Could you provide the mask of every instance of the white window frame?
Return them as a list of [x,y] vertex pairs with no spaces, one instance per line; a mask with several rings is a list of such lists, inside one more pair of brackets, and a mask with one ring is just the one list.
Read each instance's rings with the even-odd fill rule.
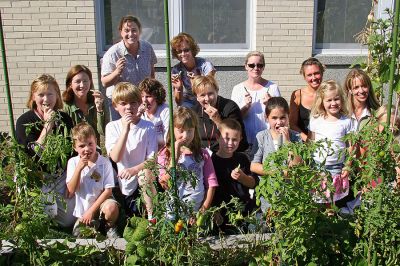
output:
[[[316,44],[317,21],[317,14],[318,0],[314,0],[314,21],[313,26],[314,24],[313,31],[313,54],[326,55],[368,55],[368,47],[360,44],[360,48],[353,48],[345,49],[347,48],[337,49],[333,49],[327,48],[319,49],[315,48]],[[374,12],[376,18],[381,18],[386,17],[383,11],[387,8],[391,8],[394,4],[394,0],[380,0],[377,5]]]
[[[244,56],[250,51],[255,49],[256,32],[256,9],[257,1],[251,0],[247,0],[246,3],[247,14],[246,19],[246,45],[249,48],[237,48],[233,47],[223,48],[213,48],[208,44],[200,44],[200,55],[207,57],[218,56],[222,57],[229,56]],[[170,39],[180,33],[183,26],[182,15],[183,0],[168,0],[169,14],[169,31]],[[104,14],[104,9],[103,0],[95,0],[96,38],[97,48],[99,56],[102,57],[107,49],[105,46]],[[162,58],[166,58],[165,48],[165,44],[163,45],[155,45],[154,47],[157,57]]]

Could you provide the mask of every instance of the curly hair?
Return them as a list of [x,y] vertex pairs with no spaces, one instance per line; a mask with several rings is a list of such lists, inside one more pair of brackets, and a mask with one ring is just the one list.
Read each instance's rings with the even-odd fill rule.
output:
[[163,86],[158,80],[151,78],[145,78],[144,80],[140,82],[139,86],[139,90],[141,93],[144,92],[151,95],[156,98],[157,105],[159,105],[163,104],[166,100],[166,92]]
[[178,54],[177,50],[178,50],[180,45],[185,41],[187,42],[189,46],[193,56],[194,58],[200,51],[200,49],[197,43],[191,35],[187,33],[182,33],[184,32],[180,33],[171,40],[172,56],[177,59],[178,59]]

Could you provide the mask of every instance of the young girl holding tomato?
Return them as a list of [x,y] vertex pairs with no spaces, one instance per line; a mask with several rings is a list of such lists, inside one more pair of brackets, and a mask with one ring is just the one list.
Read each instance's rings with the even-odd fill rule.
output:
[[[158,163],[167,168],[172,165],[171,158],[171,145],[175,145],[175,153],[177,172],[179,175],[179,169],[185,170],[197,179],[194,187],[191,182],[183,180],[177,175],[178,196],[182,200],[193,205],[193,211],[202,211],[210,207],[218,183],[210,155],[206,150],[201,148],[201,142],[198,129],[197,115],[191,109],[184,107],[178,107],[173,116],[174,126],[175,144],[171,143],[170,133],[168,133],[166,145],[159,153],[158,158]],[[165,169],[161,169],[159,180],[164,189],[169,189],[168,185],[168,181],[171,177],[166,173]]]
[[316,197],[317,202],[322,203],[330,203],[332,198],[338,208],[345,207],[345,203],[353,198],[349,191],[349,169],[350,165],[345,165],[345,157],[344,152],[346,148],[353,149],[341,139],[347,134],[355,130],[354,121],[348,117],[348,111],[346,107],[345,94],[341,87],[334,80],[329,80],[320,84],[313,106],[311,110],[309,139],[317,141],[322,140],[331,141],[331,146],[326,142],[322,143],[323,147],[315,152],[314,159],[317,165],[322,165],[331,174],[332,180],[335,190],[332,197],[330,190],[326,188],[326,179],[322,182],[321,187],[324,191],[324,196],[320,196]]

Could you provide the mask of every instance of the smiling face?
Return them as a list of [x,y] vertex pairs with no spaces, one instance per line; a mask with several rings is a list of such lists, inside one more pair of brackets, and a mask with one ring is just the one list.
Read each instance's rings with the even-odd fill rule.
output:
[[249,77],[256,78],[261,77],[262,74],[264,70],[265,64],[265,63],[261,57],[259,56],[250,56],[247,61],[245,65],[245,68],[247,72]]
[[209,85],[206,85],[201,89],[199,91],[196,95],[197,100],[203,108],[207,108],[209,104],[210,105],[213,107],[216,107],[217,100],[218,94],[215,88]]
[[33,101],[35,102],[36,106],[36,110],[41,114],[49,109],[54,109],[55,106],[57,101],[57,89],[55,85],[53,84],[49,84],[47,88],[48,89],[40,89],[36,91],[33,95]]
[[278,129],[282,127],[287,127],[288,125],[288,114],[289,113],[285,112],[284,108],[277,107],[272,109],[267,117],[267,120],[270,126],[270,129],[278,133]]
[[239,146],[241,139],[241,132],[237,130],[223,127],[220,131],[220,135],[218,139],[219,146],[219,150],[218,153],[223,156],[227,156],[229,157],[236,151]]
[[322,77],[323,77],[320,67],[317,65],[308,65],[304,67],[304,78],[307,83],[309,87],[315,90],[318,89],[322,81]]
[[350,93],[352,94],[354,102],[356,103],[360,103],[358,104],[367,106],[367,102],[369,94],[369,89],[358,77],[354,78]]
[[339,117],[341,113],[342,103],[340,95],[337,89],[333,89],[326,92],[324,97],[323,100],[323,106],[328,116]]
[[79,154],[80,157],[88,158],[90,161],[95,162],[96,157],[97,153],[96,149],[97,145],[96,137],[94,136],[90,136],[90,137],[83,139],[78,140],[80,139],[74,141],[74,147],[75,151]]
[[86,97],[88,92],[89,92],[91,85],[90,79],[88,75],[84,72],[80,72],[72,78],[72,81],[70,86],[74,93],[75,97],[79,98],[83,98]]
[[186,66],[188,65],[192,65],[194,62],[194,57],[192,51],[188,42],[186,41],[182,41],[176,50],[176,54],[179,56],[176,58]]
[[121,37],[127,47],[133,45],[137,44],[139,42],[140,34],[140,30],[139,26],[134,22],[132,21],[128,21],[123,24],[122,29],[120,32]]

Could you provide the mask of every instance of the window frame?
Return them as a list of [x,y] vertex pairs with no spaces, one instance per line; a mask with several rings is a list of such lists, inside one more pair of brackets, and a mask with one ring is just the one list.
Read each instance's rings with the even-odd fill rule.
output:
[[[201,56],[222,56],[220,57],[229,56],[243,56],[255,48],[256,22],[256,1],[250,0],[246,0],[246,6],[247,12],[246,21],[246,42],[240,45],[247,46],[247,48],[234,47],[234,44],[225,44],[227,48],[212,47],[214,44],[199,44],[201,52],[200,53]],[[102,57],[109,47],[105,43],[104,8],[104,0],[95,0],[95,10],[96,32],[97,51],[100,57]],[[182,14],[183,10],[183,0],[168,0],[169,14],[169,31],[170,39],[180,33],[183,26],[183,18]],[[153,47],[158,58],[166,58],[166,51],[165,44],[155,44]]]

